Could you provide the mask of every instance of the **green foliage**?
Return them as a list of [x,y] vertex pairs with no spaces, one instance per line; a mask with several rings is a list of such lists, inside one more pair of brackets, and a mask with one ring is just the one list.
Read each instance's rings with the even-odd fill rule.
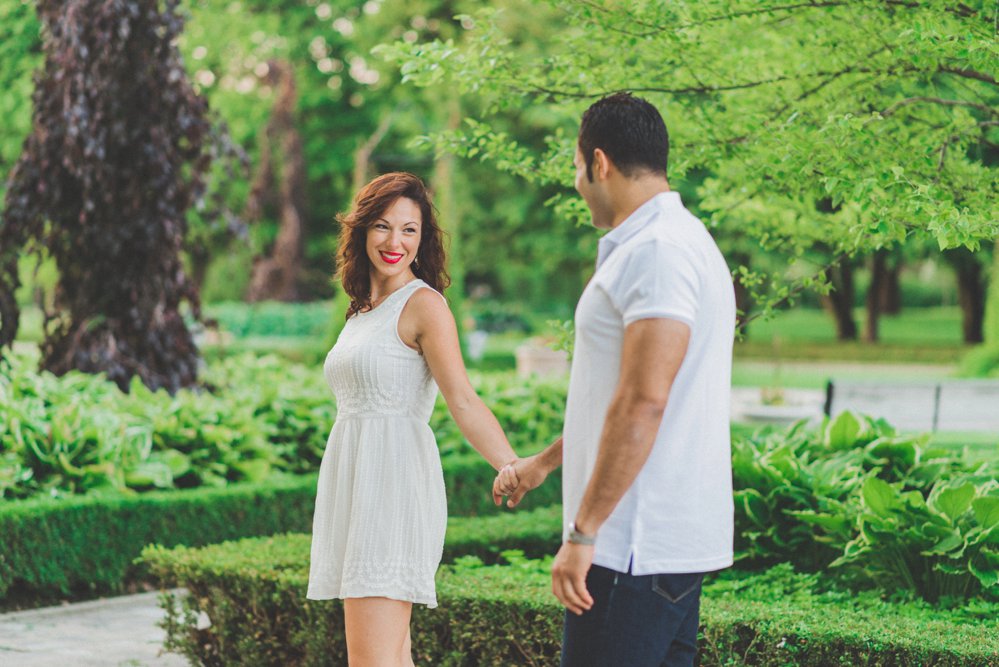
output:
[[244,245],[232,243],[226,252],[219,252],[208,265],[201,292],[202,303],[208,305],[205,310],[211,313],[211,306],[217,303],[234,302],[240,301],[245,297],[251,276],[254,251],[248,244]]
[[980,378],[993,377],[999,377],[999,343],[986,343],[971,350],[961,359],[959,374],[964,377]]
[[10,0],[0,3],[0,64],[0,88],[6,92],[0,99],[0,118],[5,119],[0,125],[0,200],[3,196],[8,173],[17,159],[31,128],[31,98],[34,72],[42,63],[40,36],[41,27],[33,3]]
[[[991,7],[981,2],[957,8],[942,2],[918,3],[901,12],[889,4],[682,1],[669,3],[551,0],[543,6],[565,27],[549,32],[540,54],[500,7],[482,8],[468,19],[475,26],[463,41],[400,41],[379,51],[417,86],[453,85],[477,101],[483,111],[458,131],[438,134],[434,141],[440,149],[486,161],[534,184],[553,188],[552,203],[562,218],[578,221],[587,217],[578,199],[565,197],[572,179],[571,160],[578,115],[592,101],[615,90],[630,90],[649,97],[664,113],[672,139],[670,178],[677,190],[697,190],[699,209],[765,307],[792,296],[798,288],[829,289],[822,268],[836,261],[921,238],[941,248],[976,247],[997,235],[995,159],[997,87],[993,72],[998,58]],[[559,120],[543,146],[495,121],[511,114],[536,114],[540,108]],[[803,262],[819,268],[800,271]]]
[[265,535],[292,530],[309,531],[314,502],[316,477],[272,481],[265,485],[245,484],[223,489],[204,489],[125,496],[95,495],[54,500],[6,501],[0,507],[0,606],[39,605],[67,597],[84,597],[121,592],[144,574],[133,562],[146,544],[181,545],[203,545],[242,537]]
[[992,347],[999,347],[999,287],[999,242],[997,238],[992,259],[992,265],[989,272],[991,289],[987,291],[983,328],[984,341]]
[[[495,477],[495,471],[476,454],[454,454],[443,458],[443,470],[448,502],[449,514],[456,515],[486,516],[507,511],[494,505],[491,494],[492,483]],[[561,475],[556,472],[547,478],[544,484],[527,495],[518,507],[527,508],[538,508],[562,501]]]
[[[97,491],[125,493],[175,487],[220,486],[239,481],[261,481],[276,473],[305,473],[317,470],[336,414],[335,403],[318,369],[284,362],[273,356],[242,355],[213,362],[203,373],[206,386],[198,391],[182,391],[171,397],[165,391],[153,392],[135,382],[127,395],[101,377],[72,372],[60,378],[47,373],[35,374],[27,360],[14,358],[8,373],[0,377],[0,498],[24,498],[40,495],[68,495]],[[560,435],[566,391],[565,380],[519,379],[510,374],[473,374],[473,384],[497,417],[516,450],[525,454],[536,452]],[[495,471],[472,451],[448,413],[444,399],[437,400],[431,421],[445,465],[453,514],[496,512],[488,495]],[[555,479],[530,502],[555,502],[561,491]]]
[[490,299],[468,302],[470,315],[474,318],[476,330],[487,332],[492,334],[510,331],[518,331],[525,334],[531,333],[532,327],[530,322],[524,312],[523,303],[506,303]]
[[324,334],[323,358],[334,345],[346,323],[346,314],[350,304],[350,297],[342,289],[338,290],[327,315],[327,327]]
[[745,563],[774,563],[788,560],[806,571],[823,571],[830,565],[841,567],[840,577],[891,590],[900,587],[934,602],[943,596],[971,597],[981,590],[998,594],[999,562],[995,556],[999,537],[990,508],[999,501],[999,486],[995,463],[974,462],[952,451],[925,447],[925,436],[899,436],[884,421],[858,418],[848,411],[812,430],[802,422],[785,432],[764,430],[751,437],[733,442],[733,474],[735,490],[738,558]]
[[570,320],[561,321],[557,320],[550,320],[548,323],[550,328],[554,330],[555,334],[555,339],[552,349],[565,351],[571,360],[574,348],[575,332],[575,326],[574,321]]
[[[706,584],[702,612],[700,664],[708,666],[741,664],[823,666],[832,664],[974,666],[999,664],[999,629],[996,605],[950,611],[934,609],[920,602],[892,603],[871,594],[858,595],[822,586],[819,576],[797,575],[785,565],[751,577],[732,572]],[[341,602],[305,600],[308,544],[304,537],[284,536],[216,545],[202,549],[146,548],[142,558],[164,586],[185,586],[191,595],[164,594],[161,600],[167,611],[167,646],[199,664],[280,664],[323,665],[346,661]],[[512,550],[504,555],[509,565],[485,566],[474,556],[465,556],[437,574],[439,609],[414,608],[412,626],[414,658],[417,663],[454,666],[530,664],[555,665],[558,661],[563,610],[550,592],[549,566]],[[202,611],[212,620],[209,628],[197,623]]]
[[252,304],[237,302],[215,303],[204,308],[205,318],[217,321],[220,329],[240,338],[250,336],[311,336],[320,338],[326,335],[329,324],[331,310],[336,311],[335,304],[328,301],[301,303],[264,302]]
[[0,490],[3,497],[24,498],[36,495],[65,495],[101,490],[125,492],[177,487],[220,486],[239,481],[261,481],[275,472],[304,472],[316,469],[336,411],[319,375],[299,366],[284,365],[273,358],[244,357],[227,359],[209,369],[204,378],[213,391],[183,391],[172,397],[163,391],[153,392],[135,381],[127,395],[99,376],[71,373],[59,378],[47,373],[33,373],[24,360],[13,360],[9,373],[0,379]]
[[935,483],[927,498],[918,490],[902,491],[910,485],[889,483],[876,477],[869,477],[862,487],[863,510],[859,518],[859,534],[846,545],[844,553],[834,564],[860,564],[866,574],[878,581],[880,586],[914,590],[931,602],[946,597],[964,599],[976,588],[999,590],[999,482],[993,479],[975,485],[968,476]]

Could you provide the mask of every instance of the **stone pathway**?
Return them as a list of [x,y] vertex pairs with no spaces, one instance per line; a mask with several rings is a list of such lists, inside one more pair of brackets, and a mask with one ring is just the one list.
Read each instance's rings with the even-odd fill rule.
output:
[[187,661],[180,655],[161,652],[165,632],[156,625],[165,613],[157,604],[158,593],[152,592],[38,609],[0,614],[0,667],[188,667]]

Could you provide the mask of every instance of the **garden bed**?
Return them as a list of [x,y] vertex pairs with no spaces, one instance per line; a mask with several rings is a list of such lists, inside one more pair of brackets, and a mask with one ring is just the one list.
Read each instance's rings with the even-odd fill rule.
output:
[[[871,593],[854,596],[837,590],[820,591],[819,576],[796,575],[787,565],[762,574],[719,577],[705,585],[700,645],[701,665],[854,665],[999,666],[999,604],[946,611],[918,602],[890,603]],[[165,594],[162,599],[167,612],[167,647],[205,665],[315,665],[346,664],[341,603],[305,600],[308,575],[308,543],[304,536],[282,536],[223,544],[201,549],[148,548],[142,557],[163,585],[186,587],[190,595]],[[438,576],[439,609],[415,608],[413,620],[413,650],[417,664],[460,666],[557,665],[563,611],[551,593],[546,563],[509,554],[509,565],[487,566],[470,556],[442,569]],[[461,551],[452,545],[452,558]]]

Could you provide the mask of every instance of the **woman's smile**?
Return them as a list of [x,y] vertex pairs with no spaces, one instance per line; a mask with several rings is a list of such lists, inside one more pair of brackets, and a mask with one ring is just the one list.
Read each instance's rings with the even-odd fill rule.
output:
[[378,251],[383,261],[389,264],[395,264],[399,262],[402,258],[404,256],[403,253],[398,253],[383,251]]

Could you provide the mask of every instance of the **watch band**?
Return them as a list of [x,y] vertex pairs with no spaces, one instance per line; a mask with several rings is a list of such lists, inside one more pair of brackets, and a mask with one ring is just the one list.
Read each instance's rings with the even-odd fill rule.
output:
[[578,531],[575,526],[574,522],[569,523],[569,530],[567,540],[569,543],[586,546],[593,546],[596,542],[596,535],[587,535]]

